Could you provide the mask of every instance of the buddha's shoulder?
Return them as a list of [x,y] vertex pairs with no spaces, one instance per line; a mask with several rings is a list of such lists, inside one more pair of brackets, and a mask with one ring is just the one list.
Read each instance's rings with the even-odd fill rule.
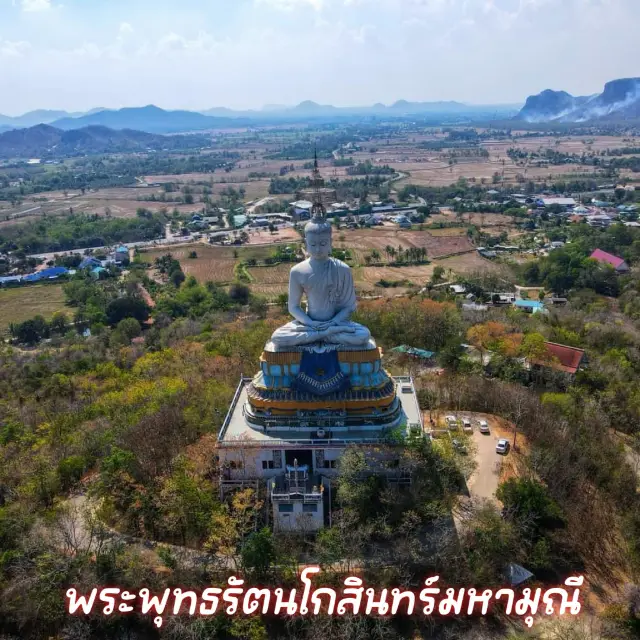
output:
[[336,258],[330,258],[330,259],[334,265],[338,268],[342,270],[350,271],[351,267],[347,264],[340,260]]
[[290,275],[304,275],[308,274],[311,270],[310,263],[308,259],[295,265],[290,271]]

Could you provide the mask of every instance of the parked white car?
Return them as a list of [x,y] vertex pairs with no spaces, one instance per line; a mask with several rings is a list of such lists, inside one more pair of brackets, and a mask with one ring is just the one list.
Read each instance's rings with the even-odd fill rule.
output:
[[471,421],[469,417],[464,417],[463,416],[462,421],[463,430],[468,431],[472,431],[472,425]]
[[479,425],[479,429],[480,433],[486,434],[490,433],[490,429],[487,421],[485,420],[479,420],[478,423]]
[[505,454],[508,452],[510,445],[509,441],[506,439],[499,439],[497,444],[496,447],[496,452],[499,454]]
[[458,427],[458,421],[456,417],[452,415],[448,415],[445,417],[445,421],[449,429],[457,429]]

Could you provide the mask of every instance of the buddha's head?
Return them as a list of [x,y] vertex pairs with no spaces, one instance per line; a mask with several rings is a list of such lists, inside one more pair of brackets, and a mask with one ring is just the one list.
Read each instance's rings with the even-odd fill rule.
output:
[[311,257],[316,260],[326,260],[330,257],[332,249],[332,228],[330,223],[324,218],[313,218],[305,227],[305,238],[307,251]]

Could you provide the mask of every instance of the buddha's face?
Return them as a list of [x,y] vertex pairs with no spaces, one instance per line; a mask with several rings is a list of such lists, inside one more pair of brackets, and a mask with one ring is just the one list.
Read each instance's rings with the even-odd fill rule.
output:
[[326,260],[330,257],[332,248],[331,236],[331,232],[312,232],[306,234],[306,245],[309,255],[316,260]]

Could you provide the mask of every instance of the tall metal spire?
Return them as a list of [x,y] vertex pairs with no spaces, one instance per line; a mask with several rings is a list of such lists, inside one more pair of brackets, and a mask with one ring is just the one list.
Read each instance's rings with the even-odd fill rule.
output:
[[321,190],[324,186],[324,180],[321,175],[318,167],[317,146],[314,145],[314,166],[311,181],[311,186],[313,190],[313,195],[312,218],[319,219],[326,219],[326,210],[323,203]]

